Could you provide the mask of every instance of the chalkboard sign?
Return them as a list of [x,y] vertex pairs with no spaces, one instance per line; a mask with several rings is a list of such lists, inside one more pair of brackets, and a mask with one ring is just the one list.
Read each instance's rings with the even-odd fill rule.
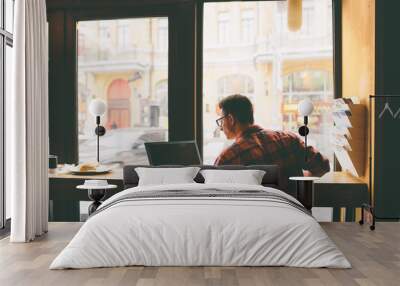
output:
[[374,111],[372,117],[375,126],[374,130],[375,134],[374,138],[375,142],[374,149],[374,184],[375,206],[375,214],[377,218],[396,219],[400,217],[400,96],[378,96],[370,96],[370,105]]

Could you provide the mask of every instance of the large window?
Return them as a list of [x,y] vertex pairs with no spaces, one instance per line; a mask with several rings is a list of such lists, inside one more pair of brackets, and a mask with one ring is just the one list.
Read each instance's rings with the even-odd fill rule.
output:
[[4,174],[5,170],[5,152],[4,148],[5,144],[5,137],[4,135],[6,127],[6,122],[4,121],[5,115],[5,107],[11,95],[11,79],[13,64],[12,50],[13,44],[13,38],[14,4],[14,0],[0,0],[0,80],[0,228],[3,228],[5,224],[5,220],[11,217],[10,207],[11,203],[10,201],[11,197],[10,194],[5,187],[5,178]]
[[[103,99],[107,105],[106,114],[100,119],[107,130],[106,134],[100,139],[100,162],[106,164],[110,163],[131,164],[147,164],[147,158],[143,143],[149,141],[168,141],[168,18],[136,18],[128,19],[93,21],[80,21],[78,27],[78,47],[80,47],[78,55],[78,108],[79,162],[96,161],[95,118],[88,112],[88,106],[93,98]],[[80,45],[79,40],[85,44]]]
[[[330,103],[333,98],[333,55],[332,32],[332,9],[331,0],[303,0],[303,27],[297,32],[290,32],[287,27],[287,1],[221,2],[209,2],[204,4],[204,19],[203,84],[203,144],[204,162],[212,164],[222,149],[230,144],[216,127],[215,121],[217,104],[220,99],[230,94],[239,93],[246,95],[252,100],[255,110],[255,121],[264,128],[297,131],[302,119],[297,112],[297,104],[301,99],[310,98],[316,106],[310,120],[310,132],[309,143],[315,146],[333,162],[333,151],[329,143],[330,139],[329,131],[333,124],[332,118],[328,112]],[[229,49],[218,45],[226,42],[229,26],[238,31],[229,38]],[[255,45],[242,45],[251,42]]]

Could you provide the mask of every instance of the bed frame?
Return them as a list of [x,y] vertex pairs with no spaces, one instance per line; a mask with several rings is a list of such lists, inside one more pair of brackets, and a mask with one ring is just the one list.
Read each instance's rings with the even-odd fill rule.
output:
[[[261,165],[239,166],[237,165],[227,166],[200,165],[202,166],[197,166],[203,169],[210,169],[233,170],[245,170],[254,169],[267,171],[263,178],[262,183],[263,186],[271,187],[286,191],[283,187],[281,180],[279,167],[276,165]],[[138,185],[139,178],[137,172],[136,174],[135,168],[140,167],[162,168],[175,167],[184,167],[182,166],[176,166],[171,165],[167,166],[129,165],[128,165],[123,168],[123,177],[124,189],[135,187]],[[196,183],[204,183],[204,179],[199,172],[195,179]]]

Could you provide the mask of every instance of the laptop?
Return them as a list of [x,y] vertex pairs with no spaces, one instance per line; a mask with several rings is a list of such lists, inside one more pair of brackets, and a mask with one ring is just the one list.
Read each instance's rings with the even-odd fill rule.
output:
[[156,166],[163,165],[201,165],[202,161],[200,155],[196,141],[173,141],[171,142],[148,142],[144,143],[146,151],[150,165]]

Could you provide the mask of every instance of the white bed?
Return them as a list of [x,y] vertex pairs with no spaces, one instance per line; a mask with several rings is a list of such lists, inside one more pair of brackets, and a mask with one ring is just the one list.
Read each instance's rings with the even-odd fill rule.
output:
[[121,198],[147,191],[158,192],[177,190],[196,192],[206,192],[212,189],[219,191],[263,191],[283,197],[294,203],[298,203],[295,199],[279,190],[262,186],[231,184],[193,184],[180,184],[136,187],[120,192],[103,203],[98,212],[87,221],[68,245],[51,264],[50,269],[108,267],[135,265],[156,266],[275,266],[312,267],[351,268],[350,263],[327,235],[314,218],[298,208],[280,201],[231,196],[227,197],[171,197],[125,200],[115,203]]

